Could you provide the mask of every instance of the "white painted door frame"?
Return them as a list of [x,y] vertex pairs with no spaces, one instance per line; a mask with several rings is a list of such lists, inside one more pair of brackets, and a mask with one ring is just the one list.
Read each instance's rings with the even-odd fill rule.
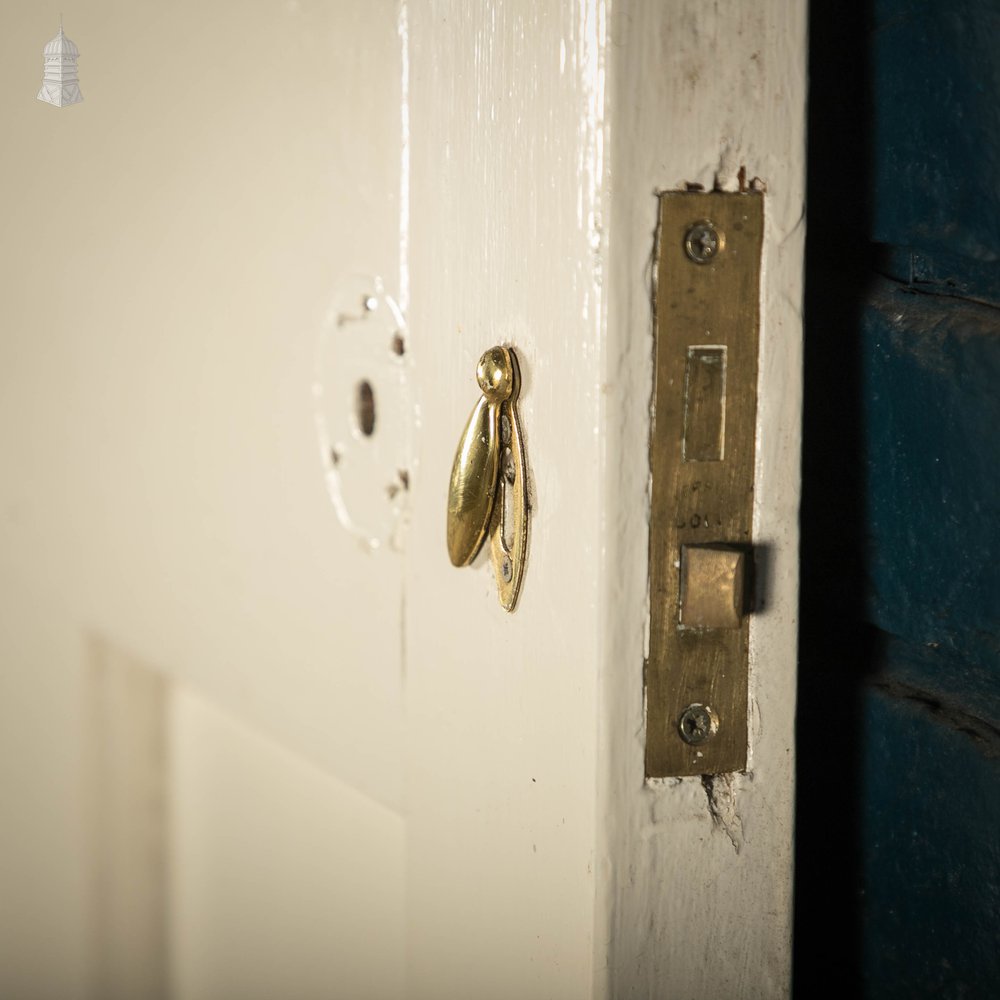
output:
[[[611,154],[608,329],[604,372],[615,391],[607,406],[604,608],[601,791],[607,821],[602,830],[607,876],[598,910],[608,943],[608,985],[612,996],[781,997],[790,992],[794,781],[794,713],[797,659],[799,483],[806,74],[806,5],[802,0],[708,5],[686,2],[621,4],[611,26]],[[645,642],[647,465],[644,454],[650,372],[649,251],[655,212],[651,191],[694,183],[736,191],[743,168],[749,181],[759,177],[766,188],[762,284],[754,539],[768,554],[750,634],[750,752],[748,772],[704,786],[698,778],[642,783],[643,711],[638,670]]]

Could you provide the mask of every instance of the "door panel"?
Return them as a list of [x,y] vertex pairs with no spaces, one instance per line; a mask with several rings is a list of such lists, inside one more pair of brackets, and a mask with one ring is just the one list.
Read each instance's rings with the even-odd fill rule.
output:
[[[329,996],[431,997],[780,996],[788,994],[803,149],[805,5],[776,0],[729,12],[702,4],[318,0],[162,5],[89,0],[65,24],[80,49],[81,104],[60,110],[34,101],[42,44],[56,31],[43,12],[21,10],[3,43],[0,100],[9,131],[7,237],[0,244],[4,365],[0,367],[0,591],[11,614],[2,618],[0,736],[11,792],[0,896],[12,954],[3,974],[26,995]],[[750,768],[745,775],[646,782],[644,771],[643,656],[648,607],[648,454],[657,190],[687,186],[767,190],[754,523],[765,584],[751,632]],[[390,547],[365,547],[339,524],[324,480],[336,458],[316,448],[317,355],[343,275],[379,276],[402,310],[413,449],[405,527]],[[517,611],[502,611],[488,567],[451,568],[445,544],[446,491],[454,450],[477,395],[477,357],[498,342],[518,351],[531,504],[528,564]]]
[[[1000,209],[996,179],[1000,147],[1000,66],[995,39],[1000,26],[1000,6],[992,0],[874,0],[834,14],[814,3],[811,188],[816,194],[808,255],[802,701],[799,730],[803,776],[838,762],[830,783],[803,787],[799,813],[799,985],[806,995],[819,985],[864,997],[955,997],[996,995],[1000,976],[994,929],[1000,898],[995,830],[1000,773],[997,767],[1000,694],[997,522],[997,380],[1000,375]],[[829,970],[830,934],[815,934],[818,898],[841,931],[842,963]],[[857,164],[848,197],[836,182],[844,163]]]
[[[4,443],[11,560],[47,583],[72,617],[187,681],[389,805],[400,804],[398,600],[380,599],[400,578],[392,560],[363,559],[341,530],[324,491],[313,426],[314,347],[336,277],[351,268],[394,273],[398,250],[394,219],[398,197],[398,51],[393,4],[154,5],[94,3],[79,14],[83,103],[63,110],[20,100],[28,78],[37,75],[38,50],[53,30],[40,10],[18,20],[2,96],[19,155],[7,167],[12,199],[2,263],[11,288],[5,306]],[[364,607],[380,607],[369,634],[349,627],[355,612],[336,599],[346,574]],[[360,75],[371,82],[351,103],[335,98]],[[363,31],[368,41],[363,52],[345,41]],[[343,51],[327,52],[323,38],[342,39]],[[141,65],[133,39],[145,38]]]
[[[175,885],[184,929],[180,987],[203,996],[205,982],[226,994],[226,979],[190,943],[196,914],[219,921],[217,964],[255,943],[255,962],[228,965],[232,975],[323,967],[339,947],[307,937],[258,947],[273,910],[235,922],[234,910],[266,890],[298,907],[298,924],[386,907],[386,977],[398,976],[402,944],[390,942],[399,904],[355,880],[338,887],[333,868],[347,859],[331,843],[329,856],[288,858],[268,870],[250,851],[222,850],[219,840],[253,812],[246,768],[260,770],[258,837],[294,844],[294,829],[339,827],[357,872],[399,872],[400,854],[379,839],[398,829],[401,803],[400,559],[393,553],[367,554],[341,529],[326,492],[313,418],[316,345],[337,279],[347,271],[394,275],[398,266],[400,56],[395,3],[136,3],[90,0],[66,12],[65,31],[80,47],[81,104],[59,109],[37,101],[42,47],[58,28],[56,13],[5,1],[0,106],[5,124],[2,340],[0,375],[0,584],[5,610],[0,617],[0,730],[5,765],[2,993],[27,997],[112,996],[106,972],[127,985],[127,967],[102,964],[93,934],[115,936],[116,916],[143,901],[106,898],[95,919],[91,889],[103,856],[87,849],[93,807],[115,828],[111,807],[89,790],[84,752],[103,725],[90,715],[93,649],[110,649],[171,692],[177,683],[250,730],[249,746],[279,745],[282,751],[220,750],[230,729],[192,745],[188,728],[167,734],[165,752],[187,762],[200,746],[206,773],[171,775],[188,871],[182,867]],[[96,783],[108,797],[143,793],[144,773],[111,768]],[[186,803],[226,784],[223,769],[232,768],[233,798],[211,796],[212,810],[194,816]],[[312,865],[316,886],[302,888]]]
[[172,995],[181,1000],[214,1000],[222,997],[271,998],[292,993],[303,1000],[333,996],[385,1000],[402,996],[404,968],[404,824],[400,817],[313,765],[223,714],[182,688],[175,693],[170,708],[173,796],[171,823],[172,859]]
[[[1000,577],[996,558],[998,418],[1000,248],[996,172],[1000,149],[1000,60],[992,40],[1000,28],[1000,5],[956,2],[943,5],[884,3],[876,7],[873,51],[875,124],[873,239],[884,246],[875,265],[887,278],[870,297],[862,333],[870,531],[868,620],[889,637],[880,642],[868,712],[872,727],[865,771],[865,947],[862,966],[867,990],[872,996],[963,996],[996,991],[1000,973],[994,937],[986,932],[1000,908],[999,863],[990,815],[1000,790],[1000,769],[996,767],[1000,662],[996,638],[1000,620]],[[871,761],[894,761],[894,780]],[[965,826],[963,816],[977,816],[975,826]],[[952,822],[941,822],[944,801]]]

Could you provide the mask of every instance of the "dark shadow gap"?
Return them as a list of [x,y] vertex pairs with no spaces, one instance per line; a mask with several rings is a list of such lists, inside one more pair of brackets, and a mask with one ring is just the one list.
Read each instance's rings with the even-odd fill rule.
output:
[[806,285],[805,292],[803,474],[799,682],[797,730],[796,868],[793,990],[797,997],[862,995],[860,892],[862,884],[861,805],[862,685],[871,665],[869,631],[863,627],[864,561],[864,473],[862,462],[861,316],[871,273],[872,95],[869,47],[873,14],[869,0],[836,4],[815,0],[810,5],[810,91],[808,120]]

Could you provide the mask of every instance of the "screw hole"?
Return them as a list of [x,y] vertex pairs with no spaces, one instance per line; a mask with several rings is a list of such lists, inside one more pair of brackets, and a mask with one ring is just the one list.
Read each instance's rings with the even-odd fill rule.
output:
[[393,335],[390,347],[393,353],[398,356],[402,356],[405,352],[405,344],[403,338],[398,332]]
[[362,434],[367,437],[371,436],[374,432],[376,415],[373,388],[367,380],[363,380],[357,386],[355,396],[355,415],[358,427]]

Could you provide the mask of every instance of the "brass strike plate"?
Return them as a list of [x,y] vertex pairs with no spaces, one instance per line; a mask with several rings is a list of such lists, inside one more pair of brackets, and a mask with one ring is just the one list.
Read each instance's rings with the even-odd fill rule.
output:
[[748,750],[748,613],[751,609],[753,566],[752,533],[758,357],[760,269],[763,235],[763,194],[670,192],[660,196],[659,258],[656,291],[654,403],[650,450],[652,483],[649,557],[651,612],[649,657],[646,664],[646,776],[653,777],[712,774],[745,770]]

